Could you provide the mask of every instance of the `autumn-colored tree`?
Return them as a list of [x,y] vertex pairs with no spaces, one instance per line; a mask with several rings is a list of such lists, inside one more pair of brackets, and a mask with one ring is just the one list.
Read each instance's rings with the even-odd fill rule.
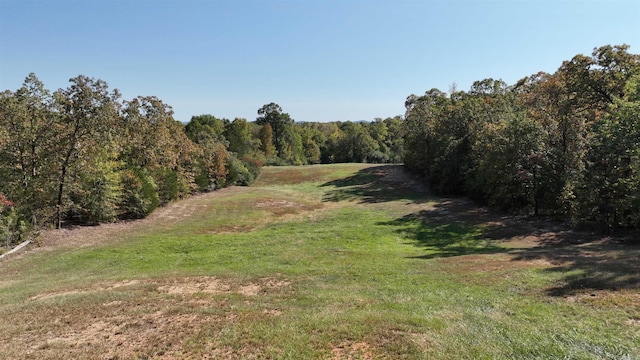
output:
[[73,210],[73,201],[69,196],[69,185],[76,185],[83,186],[75,181],[84,170],[83,167],[90,163],[97,152],[113,145],[113,139],[117,130],[117,122],[119,114],[119,94],[117,90],[109,91],[107,83],[102,80],[98,80],[81,75],[70,80],[71,84],[68,88],[60,90],[54,94],[57,102],[57,110],[60,115],[59,147],[61,156],[56,206],[57,218],[56,223],[57,227],[61,227],[64,215],[69,210]]

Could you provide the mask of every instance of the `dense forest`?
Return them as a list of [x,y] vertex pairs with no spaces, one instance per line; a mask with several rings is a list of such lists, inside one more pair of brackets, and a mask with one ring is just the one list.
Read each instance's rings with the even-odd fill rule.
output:
[[296,122],[275,102],[258,108],[256,121],[219,119],[212,115],[193,116],[186,125],[174,119],[171,107],[152,95],[125,100],[104,81],[81,75],[71,79],[69,87],[52,92],[33,74],[28,75],[19,90],[0,93],[0,238],[8,245],[19,241],[32,229],[75,224],[90,224],[145,217],[157,207],[188,195],[231,185],[249,185],[258,175],[262,165],[298,165],[341,162],[404,163],[407,168],[423,177],[435,192],[450,195],[465,195],[493,207],[512,212],[547,215],[608,231],[614,228],[640,228],[640,56],[628,52],[628,46],[605,46],[595,49],[591,56],[579,55],[563,63],[554,74],[540,73],[524,78],[512,86],[493,78],[478,81],[466,92],[452,88],[449,94],[433,88],[421,96],[411,95],[405,100],[406,115],[366,122],[341,122],[319,123]]

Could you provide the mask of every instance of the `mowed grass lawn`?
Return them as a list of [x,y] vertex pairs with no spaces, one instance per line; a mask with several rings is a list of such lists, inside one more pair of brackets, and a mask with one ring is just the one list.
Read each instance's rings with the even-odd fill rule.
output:
[[42,234],[39,245],[0,261],[0,358],[7,359],[514,359],[640,359],[640,248],[630,239],[614,239],[570,231],[549,221],[512,218],[488,212],[465,200],[433,197],[398,166],[344,164],[315,166],[267,168],[253,187],[224,189],[171,204],[143,221]]

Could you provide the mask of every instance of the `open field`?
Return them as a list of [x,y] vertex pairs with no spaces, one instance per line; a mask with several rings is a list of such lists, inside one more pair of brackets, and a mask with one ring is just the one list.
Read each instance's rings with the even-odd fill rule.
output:
[[185,359],[386,359],[556,359],[640,359],[640,246],[631,239],[611,238],[571,231],[551,221],[516,218],[489,212],[464,199],[439,198],[432,195],[398,166],[344,164],[316,166],[266,168],[255,186],[229,188],[170,204],[145,220],[44,233],[29,249],[0,261],[0,358],[15,359]]

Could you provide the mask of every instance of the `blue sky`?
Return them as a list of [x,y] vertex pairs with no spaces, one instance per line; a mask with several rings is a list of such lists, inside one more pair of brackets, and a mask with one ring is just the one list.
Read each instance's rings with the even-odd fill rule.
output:
[[107,81],[111,88],[119,88],[125,100],[141,95],[156,96],[174,108],[176,119],[186,122],[194,115],[210,114],[231,119],[239,117],[254,121],[259,107],[275,101],[297,121],[329,121],[366,120],[403,114],[405,97],[435,88],[446,92],[454,82],[459,90],[467,90],[474,81],[490,77],[502,79],[510,84],[537,71],[554,72],[562,63],[577,54],[590,54],[594,47],[627,43],[632,53],[640,53],[640,1],[608,0],[426,1],[392,0],[278,0],[195,1],[144,0],[80,1],[58,0],[0,0],[0,90],[17,90],[30,72],[34,72],[50,91],[67,87],[69,79],[81,74]]

